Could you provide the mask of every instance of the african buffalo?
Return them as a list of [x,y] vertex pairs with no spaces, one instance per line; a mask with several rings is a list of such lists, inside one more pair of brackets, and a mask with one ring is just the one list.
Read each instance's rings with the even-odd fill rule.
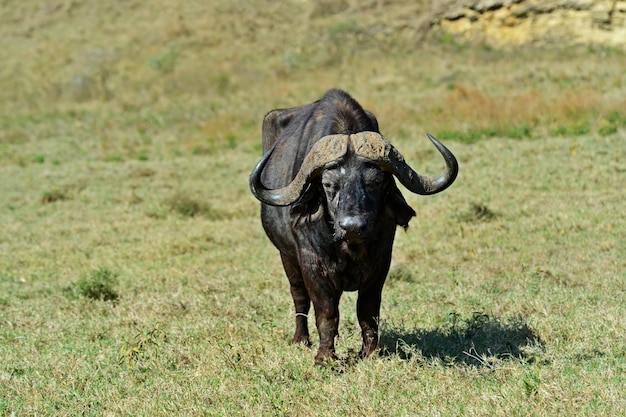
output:
[[341,90],[331,89],[317,102],[299,107],[274,110],[265,116],[262,130],[263,156],[250,174],[250,188],[255,197],[262,202],[261,211],[262,224],[269,238],[279,251],[294,301],[296,329],[293,342],[310,346],[307,316],[312,301],[320,340],[315,362],[319,364],[335,356],[334,340],[338,333],[339,303],[343,291],[358,291],[357,313],[363,339],[361,357],[369,356],[378,346],[378,325],[382,289],[389,269],[396,224],[406,228],[415,211],[407,204],[395,183],[393,175],[411,192],[422,195],[436,194],[453,184],[458,172],[458,164],[453,154],[432,136],[428,136],[444,158],[447,168],[439,176],[431,177],[419,175],[405,162],[403,156],[380,134],[376,117],[361,107],[351,96]]

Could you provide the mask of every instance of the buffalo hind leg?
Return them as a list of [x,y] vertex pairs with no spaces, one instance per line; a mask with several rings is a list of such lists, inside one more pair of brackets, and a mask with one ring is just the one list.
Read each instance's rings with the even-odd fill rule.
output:
[[301,271],[297,260],[281,254],[282,263],[290,284],[290,289],[295,308],[295,320],[296,328],[294,336],[292,340],[293,344],[301,344],[308,347],[311,345],[309,337],[309,333],[307,320],[311,302],[303,281]]
[[379,330],[379,320],[381,300],[382,290],[382,286],[375,286],[364,290],[359,291],[357,302],[357,314],[360,326],[362,330],[362,336],[363,342],[360,355],[363,359],[375,352],[378,347],[379,339],[378,328]]

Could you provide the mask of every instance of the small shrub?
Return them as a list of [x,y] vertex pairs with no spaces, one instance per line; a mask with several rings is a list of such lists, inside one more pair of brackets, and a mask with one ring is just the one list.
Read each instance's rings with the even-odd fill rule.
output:
[[591,131],[591,127],[589,122],[588,121],[584,121],[577,124],[572,127],[572,133],[575,135],[579,135],[579,136],[587,134]]
[[550,135],[555,136],[566,137],[571,136],[581,136],[587,134],[591,131],[591,126],[588,120],[583,120],[570,125],[566,124],[560,124],[550,131]]
[[344,38],[344,37],[358,33],[361,31],[359,24],[355,19],[349,18],[351,19],[344,20],[337,23],[328,27],[326,31],[327,35],[329,39],[336,40]]
[[415,279],[411,271],[407,266],[403,265],[399,265],[392,268],[389,273],[387,280],[390,282],[400,281],[405,282],[414,282]]
[[618,128],[618,126],[612,123],[608,120],[606,119],[602,119],[598,128],[598,133],[602,136],[608,136],[613,134],[617,132]]
[[44,192],[40,200],[42,204],[43,204],[54,203],[52,202],[67,200],[68,196],[66,192],[62,190],[56,189],[54,190]]
[[200,155],[198,156],[207,155],[212,155],[216,153],[216,149],[213,147],[206,146],[202,145],[197,145],[192,148],[191,153],[194,155]]
[[626,115],[624,115],[618,111],[613,111],[600,121],[598,128],[598,133],[602,136],[607,136],[615,133],[621,128],[626,127]]
[[163,74],[168,74],[173,72],[176,66],[179,54],[178,50],[175,48],[170,48],[162,54],[158,56],[151,57],[148,61],[148,65],[153,69]]
[[222,212],[214,208],[208,204],[202,201],[200,201],[181,193],[177,193],[167,201],[167,204],[171,210],[176,212],[186,217],[192,217],[203,216],[211,220],[218,220],[225,217]]
[[614,111],[607,116],[606,119],[609,123],[618,127],[626,127],[626,114],[623,114],[618,111]]
[[458,216],[461,221],[468,222],[474,222],[489,221],[499,217],[499,214],[491,210],[487,205],[479,203],[471,203],[471,204],[467,212],[462,213]]
[[199,201],[181,193],[178,193],[172,197],[168,200],[168,204],[170,209],[186,217],[195,217],[203,213],[208,210],[208,206],[206,203]]
[[507,132],[507,136],[513,139],[526,139],[531,137],[532,133],[532,129],[528,124],[519,125],[510,127]]
[[89,275],[81,278],[77,283],[77,288],[80,295],[91,299],[105,301],[115,301],[119,298],[119,294],[114,288],[117,284],[117,274],[109,269],[101,267],[95,270],[91,271]]
[[221,74],[214,78],[214,83],[218,93],[220,96],[224,96],[233,91],[233,83],[229,74]]
[[140,149],[136,154],[136,159],[140,161],[148,161],[149,159],[149,151],[146,149]]

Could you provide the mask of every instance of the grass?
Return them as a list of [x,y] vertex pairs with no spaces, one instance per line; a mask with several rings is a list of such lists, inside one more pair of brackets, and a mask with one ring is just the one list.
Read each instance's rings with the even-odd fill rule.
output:
[[95,300],[108,301],[116,301],[119,297],[119,295],[115,288],[117,281],[116,273],[106,268],[99,268],[92,271],[87,275],[80,278],[76,285],[78,292],[81,296]]
[[[623,389],[626,384],[625,315],[626,228],[622,216],[626,125],[624,52],[585,48],[500,51],[460,44],[436,34],[420,43],[413,17],[426,2],[393,1],[382,10],[374,3],[336,5],[332,14],[303,1],[284,4],[255,0],[254,6],[220,0],[207,5],[161,1],[148,5],[94,2],[45,7],[28,0],[1,6],[0,135],[0,294],[0,415],[503,415],[620,415],[626,412]],[[258,217],[259,205],[248,192],[247,177],[260,155],[260,123],[267,110],[311,102],[332,86],[345,88],[378,117],[383,132],[421,173],[435,173],[443,167],[424,132],[436,133],[456,154],[462,167],[457,183],[441,195],[423,198],[403,193],[418,213],[407,232],[398,231],[391,272],[383,294],[381,355],[364,361],[356,360],[360,339],[354,293],[344,294],[338,351],[341,360],[326,369],[313,366],[314,351],[289,345],[293,330],[292,302],[278,255],[265,236]]]

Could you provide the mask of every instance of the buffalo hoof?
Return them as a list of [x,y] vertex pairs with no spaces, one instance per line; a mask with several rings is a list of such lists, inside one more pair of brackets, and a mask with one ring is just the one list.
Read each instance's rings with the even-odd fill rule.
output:
[[324,350],[318,350],[315,359],[315,365],[319,366],[324,367],[330,364],[332,364],[340,358],[336,355],[334,351]]
[[360,358],[363,359],[370,356],[375,353],[378,349],[378,343],[377,338],[371,338],[368,342],[363,344],[359,354]]
[[377,346],[373,348],[363,349],[359,352],[359,355],[360,359],[364,359],[371,356],[378,351],[379,353],[380,351]]
[[308,348],[311,347],[311,343],[308,336],[299,336],[297,335],[292,339],[292,343],[296,345],[301,345]]

